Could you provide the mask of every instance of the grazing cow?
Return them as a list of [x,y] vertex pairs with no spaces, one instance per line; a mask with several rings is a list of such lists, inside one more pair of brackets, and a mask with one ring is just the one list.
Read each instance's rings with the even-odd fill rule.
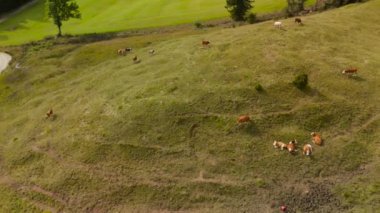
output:
[[202,46],[205,47],[209,47],[210,43],[211,45],[210,41],[203,40],[202,42]]
[[358,71],[358,69],[356,68],[349,68],[344,70],[343,69],[342,74],[350,75],[348,76],[355,75],[356,75]]
[[281,206],[280,207],[280,211],[282,212],[286,212],[287,210],[287,206],[283,205]]
[[150,49],[152,50],[149,50],[149,54],[152,55],[154,55],[156,51],[154,49]]
[[136,65],[136,63],[140,63],[141,62],[140,58],[139,60],[137,56],[135,56],[133,57],[133,61]]
[[132,51],[132,48],[122,48],[124,49],[119,49],[118,51],[118,55],[124,56],[128,53]]
[[307,156],[310,156],[312,153],[312,146],[309,144],[307,144],[303,146],[303,154]]
[[287,146],[285,143],[284,143],[280,141],[274,141],[273,144],[274,148],[281,148],[279,149],[283,150],[288,147]]
[[322,145],[323,141],[320,134],[313,132],[311,134],[312,138],[312,142],[317,145],[320,146]]
[[46,114],[46,119],[51,118],[54,114],[52,109],[50,109]]
[[125,56],[126,54],[126,53],[125,49],[119,49],[117,52],[118,55]]
[[302,25],[303,24],[301,18],[295,18],[295,23],[300,24],[298,25]]
[[251,121],[251,118],[247,115],[242,115],[241,117],[240,115],[237,121],[238,124],[245,123],[247,123]]
[[288,148],[289,153],[294,153],[296,151],[296,147],[297,141],[295,140],[292,141],[291,140],[287,146],[287,150]]
[[283,24],[281,23],[283,22],[277,21],[275,22],[274,23],[274,27],[280,29],[282,29]]

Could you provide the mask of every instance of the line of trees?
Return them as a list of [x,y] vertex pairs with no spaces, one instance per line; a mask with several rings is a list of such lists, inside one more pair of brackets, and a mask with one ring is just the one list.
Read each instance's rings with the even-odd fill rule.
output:
[[26,4],[27,3],[33,1],[31,0],[0,0],[0,15],[2,15],[6,13],[10,12]]
[[323,0],[324,6],[325,8],[338,7],[348,4],[360,2],[362,2],[365,0]]

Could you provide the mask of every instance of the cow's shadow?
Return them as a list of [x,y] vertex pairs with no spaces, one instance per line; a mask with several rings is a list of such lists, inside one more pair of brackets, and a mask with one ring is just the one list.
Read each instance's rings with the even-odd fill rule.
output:
[[362,81],[360,82],[365,81],[367,80],[365,79],[360,76],[351,76],[347,78],[357,81]]

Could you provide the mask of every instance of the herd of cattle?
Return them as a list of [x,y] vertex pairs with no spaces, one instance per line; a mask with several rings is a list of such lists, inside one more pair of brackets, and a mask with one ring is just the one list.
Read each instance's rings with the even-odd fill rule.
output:
[[[276,141],[276,139],[273,143],[274,148],[278,148],[282,150],[288,150],[289,153],[294,154],[297,152],[297,145],[298,143],[296,139],[294,139],[287,144],[281,141]],[[323,142],[321,135],[317,133],[313,132],[311,133],[312,139],[312,141],[315,145],[322,146]],[[311,156],[313,149],[311,144],[305,144],[303,147],[303,154],[307,156]],[[243,115],[238,117],[237,122],[239,124],[249,123],[251,122],[251,118],[247,115]]]
[[[350,76],[354,76],[357,74],[358,70],[357,68],[347,68],[342,71],[342,74]],[[132,48],[128,47],[128,48],[117,49],[117,54],[121,56],[126,56],[127,54],[132,52],[133,50]],[[275,21],[274,23],[274,27],[279,29],[283,29],[284,24],[280,21]],[[210,47],[211,42],[206,40],[202,40],[202,43],[201,43],[204,49],[205,48]],[[132,58],[133,63],[137,64],[141,62],[141,58],[140,60],[136,55]],[[303,22],[301,18],[296,18],[295,17],[294,22],[300,25],[303,25]],[[153,55],[157,52],[153,49],[152,49],[147,52],[151,55]]]
[[[288,150],[289,153],[293,154],[297,151],[296,146],[297,148],[297,140],[293,140],[288,143],[287,144],[281,141],[275,141],[273,142],[273,146],[282,150]],[[323,141],[320,134],[313,132],[311,134],[312,138],[312,142],[316,145],[321,146]],[[305,144],[303,147],[303,154],[307,156],[311,155],[313,151],[312,144]],[[243,115],[238,118],[237,123],[240,124],[247,123],[251,122],[251,118],[247,115]],[[357,74],[358,70],[357,68],[350,68],[342,70],[342,73],[351,76]],[[133,51],[129,46],[128,48],[118,49],[117,54],[121,56],[125,56]],[[274,27],[279,29],[283,29],[283,23],[279,21],[274,22]],[[211,42],[203,39],[201,45],[205,48],[210,46]],[[54,115],[52,108],[46,114],[46,119],[52,118]],[[134,63],[140,63],[142,59],[140,59],[135,55],[132,59]],[[300,25],[303,25],[303,21],[299,18],[295,18],[294,22]],[[154,55],[156,52],[153,48],[147,52],[151,55]]]
[[[296,146],[297,148],[297,140],[293,140],[288,143],[287,144],[283,142],[279,141],[275,141],[273,142],[273,146],[282,150],[287,150],[290,152],[289,153],[293,154],[297,151]],[[311,134],[312,138],[312,142],[316,145],[321,146],[322,144],[322,139],[320,135],[320,134],[314,132],[312,133]],[[311,144],[305,144],[303,147],[303,154],[307,156],[311,155],[313,151],[313,148]],[[344,70],[343,69],[342,74],[349,75],[349,76],[356,75],[358,70],[357,68],[349,68]],[[242,115],[237,120],[238,124],[246,123],[251,122],[251,118],[250,117],[246,115]],[[127,54],[132,52],[132,48],[123,48],[125,49],[120,49],[117,51],[118,55],[123,56],[127,55]],[[283,29],[284,24],[280,21],[275,21],[274,23],[274,27],[278,29]],[[202,44],[203,48],[207,48],[211,46],[211,42],[206,40],[202,40],[201,44]],[[302,18],[296,18],[295,17],[294,22],[299,25],[304,25],[302,20],[300,19]],[[136,56],[135,55],[132,59],[134,63],[139,63],[142,61]],[[147,52],[151,55],[154,55],[156,51],[152,49]]]

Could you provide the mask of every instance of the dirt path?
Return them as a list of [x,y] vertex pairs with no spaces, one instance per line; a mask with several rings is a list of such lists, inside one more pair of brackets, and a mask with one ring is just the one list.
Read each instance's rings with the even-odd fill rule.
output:
[[7,68],[7,67],[9,63],[12,59],[12,57],[8,54],[0,52],[0,73]]

